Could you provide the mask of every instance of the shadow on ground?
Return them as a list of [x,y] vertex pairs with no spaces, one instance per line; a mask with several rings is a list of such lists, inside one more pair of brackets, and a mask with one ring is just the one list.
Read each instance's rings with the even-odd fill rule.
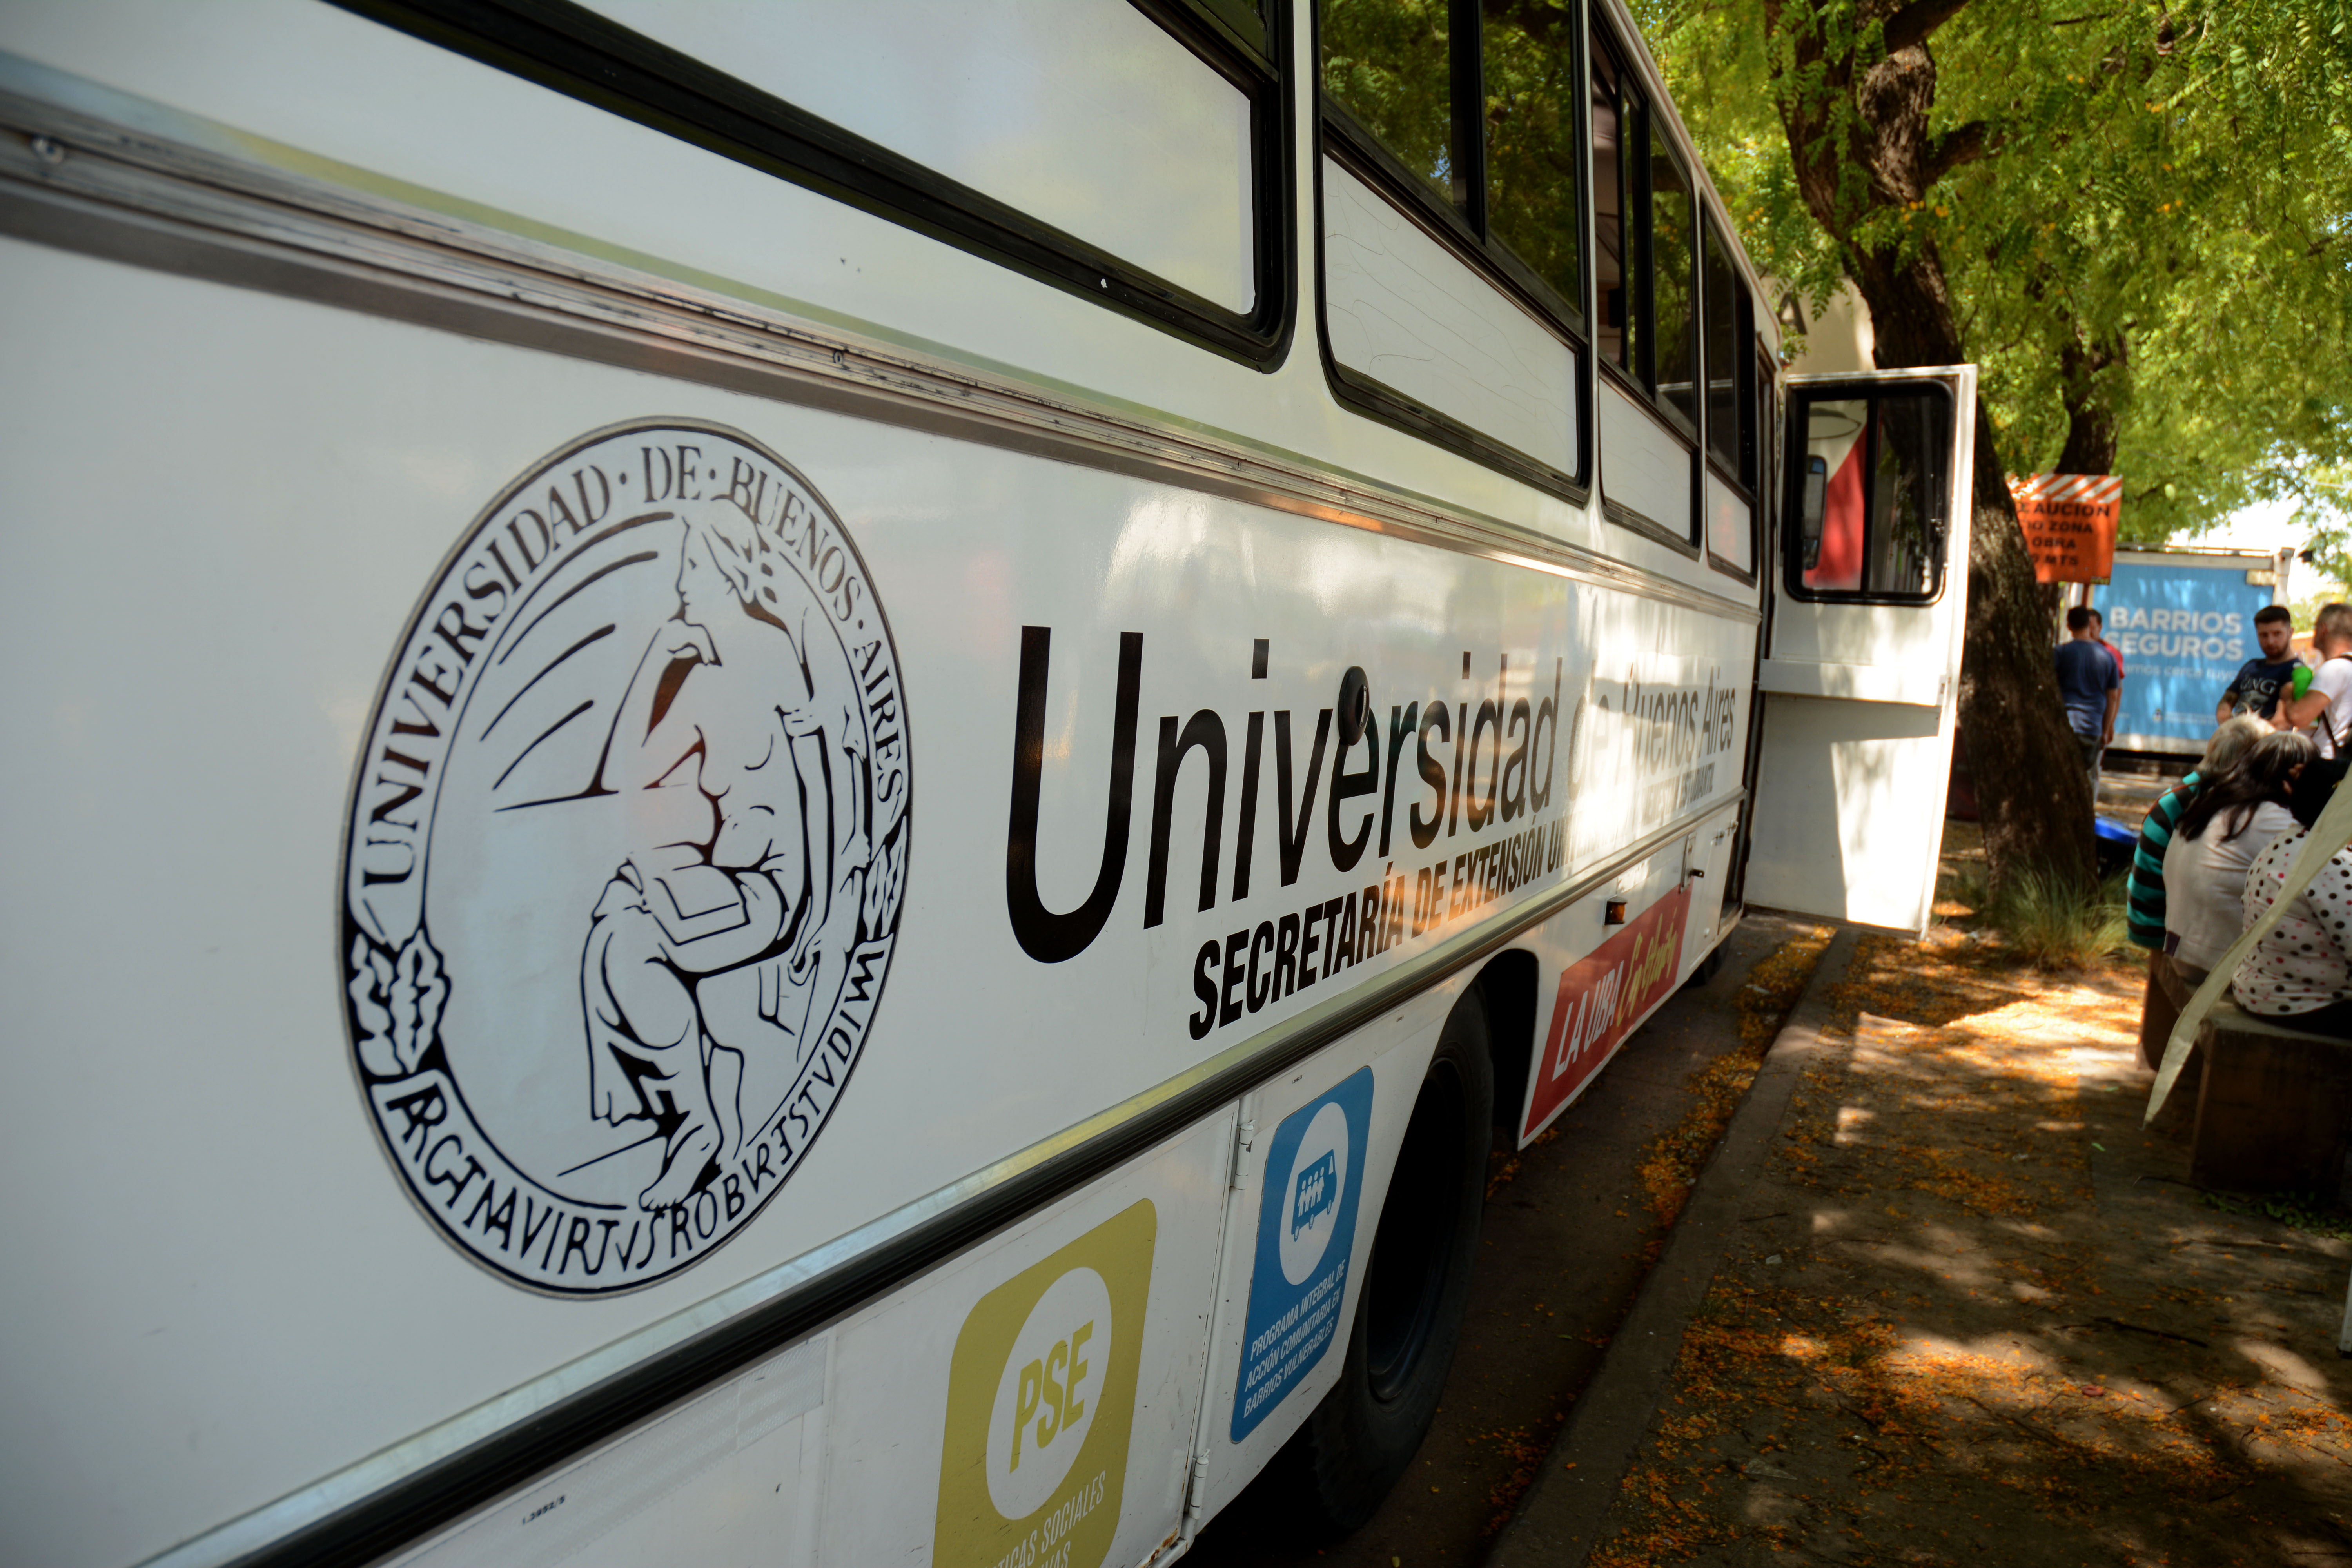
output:
[[1593,1564],[1790,1563],[2268,1564],[2352,1563],[2352,1367],[2334,1347],[2352,1247],[2336,1238],[2220,1211],[2186,1185],[2185,1113],[2140,1130],[2147,1077],[2134,1059],[2140,968],[2122,959],[2068,979],[2024,978],[1962,933],[1944,931],[1926,944],[1870,938],[1832,1000],[1835,1025],[1805,1076],[1704,1309],[1689,1327],[1671,1392],[1621,1490]]

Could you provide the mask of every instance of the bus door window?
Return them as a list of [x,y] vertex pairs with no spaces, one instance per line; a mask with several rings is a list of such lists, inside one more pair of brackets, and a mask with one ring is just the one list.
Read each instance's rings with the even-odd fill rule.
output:
[[1935,599],[1942,587],[1951,405],[1940,387],[1902,388],[1861,398],[1797,397],[1791,416],[1802,422],[1805,458],[1794,489],[1796,524],[1791,539],[1791,587],[1803,598],[1843,596],[1885,601],[1923,601]]
[[1864,518],[1862,472],[1867,447],[1868,405],[1864,400],[1811,403],[1806,406],[1807,453],[1799,515],[1804,585],[1820,591],[1851,592],[1860,588]]
[[1865,552],[1865,588],[1875,595],[1930,595],[1943,568],[1949,438],[1943,414],[1948,406],[1943,398],[1895,396],[1874,400],[1875,425],[1869,503],[1869,547]]

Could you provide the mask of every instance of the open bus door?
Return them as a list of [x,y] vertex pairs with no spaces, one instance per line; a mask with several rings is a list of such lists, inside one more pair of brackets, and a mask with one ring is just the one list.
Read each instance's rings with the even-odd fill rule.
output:
[[1924,933],[1932,909],[1952,744],[1966,595],[1977,368],[1965,365],[1895,373],[1789,377],[1782,435],[1779,535],[1769,570],[1764,647],[1758,677],[1759,733],[1744,898],[1761,906]]

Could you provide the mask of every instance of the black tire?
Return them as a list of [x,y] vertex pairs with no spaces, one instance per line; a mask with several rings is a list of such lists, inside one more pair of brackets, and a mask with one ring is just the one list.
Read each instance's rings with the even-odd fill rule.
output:
[[1422,1084],[1379,1219],[1339,1381],[1269,1468],[1296,1530],[1324,1540],[1352,1531],[1369,1520],[1413,1459],[1436,1413],[1454,1354],[1476,1258],[1491,1137],[1493,1079],[1486,1012],[1481,992],[1474,985],[1450,1013]]

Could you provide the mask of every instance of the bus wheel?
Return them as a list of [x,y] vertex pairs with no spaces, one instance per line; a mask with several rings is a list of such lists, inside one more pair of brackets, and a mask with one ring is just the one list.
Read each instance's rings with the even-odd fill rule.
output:
[[1414,1458],[1436,1413],[1456,1346],[1476,1255],[1490,1143],[1493,1087],[1486,1014],[1481,992],[1474,985],[1455,1005],[1445,1023],[1410,1119],[1371,1247],[1339,1380],[1292,1439],[1276,1468],[1288,1470],[1298,1521],[1321,1535],[1344,1534],[1367,1521]]

